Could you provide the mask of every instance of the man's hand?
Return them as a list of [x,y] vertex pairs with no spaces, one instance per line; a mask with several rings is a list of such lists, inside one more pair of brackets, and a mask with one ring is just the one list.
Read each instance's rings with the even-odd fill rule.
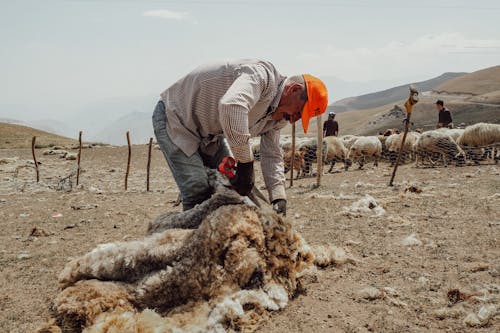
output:
[[286,216],[286,200],[284,199],[276,199],[272,201],[272,205],[273,209],[277,214],[281,214],[284,216]]
[[238,162],[236,169],[235,177],[230,180],[233,187],[239,194],[243,196],[247,196],[251,191],[254,185],[254,175],[253,160],[252,162],[244,163]]

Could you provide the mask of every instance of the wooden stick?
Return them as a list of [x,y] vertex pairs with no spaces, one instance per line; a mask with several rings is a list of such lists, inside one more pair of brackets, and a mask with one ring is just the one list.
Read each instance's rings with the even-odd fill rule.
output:
[[149,183],[150,175],[150,170],[151,158],[152,146],[153,138],[151,137],[149,141],[148,155],[147,166],[147,189],[148,193],[150,190],[150,181]]
[[126,134],[128,146],[128,157],[126,173],[125,178],[125,191],[127,191],[128,183],[128,177],[130,168],[131,154],[131,147],[129,131],[127,131]]
[[79,183],[80,167],[81,154],[82,146],[82,131],[79,131],[79,148],[77,160],[77,175],[76,184],[78,187]]
[[322,115],[318,115],[316,118],[317,124],[317,143],[318,141],[317,148],[317,181],[316,185],[318,188],[321,184],[322,171],[323,161],[322,141],[323,137],[322,124]]
[[416,88],[410,85],[410,95],[408,99],[405,103],[405,107],[407,111],[407,118],[403,121],[405,121],[405,130],[402,139],[395,166],[394,167],[389,184],[389,186],[393,186],[393,183],[395,176],[401,157],[403,148],[409,128],[411,115],[414,106],[418,101],[418,92]]
[[32,154],[34,162],[36,173],[36,178],[37,184],[39,181],[39,171],[37,162],[35,152],[35,148],[36,136],[33,136],[32,141]]
[[295,154],[295,150],[296,138],[295,140],[296,132],[296,128],[295,123],[292,123],[292,148],[291,146],[292,152],[291,162],[290,177],[290,187],[294,186],[293,185],[293,178],[294,164]]

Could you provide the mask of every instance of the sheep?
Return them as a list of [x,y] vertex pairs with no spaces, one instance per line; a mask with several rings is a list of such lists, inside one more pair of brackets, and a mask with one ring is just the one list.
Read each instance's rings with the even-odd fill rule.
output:
[[[404,133],[399,133],[401,134],[396,134],[392,135],[388,138],[386,142],[388,154],[392,165],[396,162],[397,155],[400,150],[401,146],[402,140]],[[421,134],[417,132],[412,132],[407,133],[402,151],[403,157],[405,159],[408,155],[411,159],[414,145],[416,143]]]
[[258,209],[234,191],[224,187],[218,178],[210,176],[209,181],[215,192],[210,199],[188,211],[161,216],[150,224],[148,235],[139,240],[104,244],[81,257],[71,260],[59,275],[59,282],[62,290],[51,305],[52,321],[38,332],[57,332],[78,333],[84,330],[89,333],[118,332],[211,332],[240,331],[244,325],[255,325],[263,312],[283,309],[292,298],[301,288],[303,278],[313,270],[314,264],[323,265],[345,263],[351,260],[339,251],[316,248],[317,258],[312,249],[289,223],[270,209]]
[[334,136],[328,136],[323,139],[323,144],[326,145],[326,151],[325,162],[330,162],[330,170],[329,168],[328,173],[332,172],[336,161],[340,160],[344,162],[344,169],[347,171],[352,164],[351,160],[347,158],[348,152],[347,148],[344,145],[343,140],[340,139]]
[[[466,128],[457,140],[457,143],[466,150],[468,155],[474,160],[476,164],[479,163],[478,153],[478,149],[484,149],[483,155],[481,158],[485,159],[488,155],[493,156],[496,164],[500,158],[498,155],[498,146],[500,145],[500,124],[482,123],[477,123]],[[494,155],[493,151],[495,148],[497,151]]]
[[[312,163],[317,162],[317,138],[306,138],[297,144],[297,149],[303,153],[305,164],[304,174],[309,175],[312,173]],[[322,147],[323,163],[326,153],[326,144],[323,144]]]
[[[301,174],[305,177],[305,168],[306,168],[304,156],[305,155],[305,151],[295,151],[295,154],[293,164],[293,168],[297,171],[297,175],[296,178],[298,179]],[[285,174],[291,169],[292,159],[292,150],[288,150],[283,153],[284,169]]]
[[390,153],[387,146],[391,146],[393,141],[397,139],[398,135],[394,133],[388,136],[379,135],[378,137],[382,144],[382,157],[385,159],[392,160],[391,151]]
[[343,141],[345,147],[349,150],[350,149],[352,145],[356,140],[359,136],[353,135],[344,135],[339,138]]
[[379,139],[375,136],[367,136],[365,137],[359,137],[354,143],[351,147],[349,151],[348,158],[352,160],[352,162],[357,161],[359,165],[359,169],[362,169],[365,162],[366,157],[374,157],[374,166],[378,166],[378,160],[380,159],[382,151],[382,145]]
[[453,138],[456,143],[458,139],[463,133],[464,131],[464,129],[455,128],[451,129],[446,127],[443,127],[436,130],[441,131],[449,135]]
[[431,156],[436,155],[442,157],[444,166],[448,166],[448,160],[453,160],[457,161],[457,165],[463,165],[465,162],[465,154],[464,152],[453,139],[450,135],[443,131],[435,130],[423,132],[414,145],[414,149],[417,155],[416,164],[417,168],[419,164],[419,160],[421,160],[425,157],[429,158],[432,164],[436,164],[432,160]]
[[401,133],[399,129],[395,128],[388,128],[390,129],[386,129],[386,131],[382,133],[382,132],[379,133],[380,135],[385,136],[389,136],[395,134],[399,134]]

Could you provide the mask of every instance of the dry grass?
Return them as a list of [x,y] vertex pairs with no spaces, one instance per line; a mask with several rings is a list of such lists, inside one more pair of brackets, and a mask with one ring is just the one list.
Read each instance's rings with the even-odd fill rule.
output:
[[56,145],[61,146],[76,144],[78,140],[75,140],[25,126],[5,123],[0,123],[0,149],[25,148],[31,147],[32,136],[37,136],[36,143],[37,148],[43,148]]

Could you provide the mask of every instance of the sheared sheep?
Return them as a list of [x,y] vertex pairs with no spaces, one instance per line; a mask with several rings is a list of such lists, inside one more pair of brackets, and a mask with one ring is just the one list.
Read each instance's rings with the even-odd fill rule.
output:
[[349,151],[348,157],[353,163],[357,161],[359,165],[359,169],[362,169],[367,157],[370,158],[374,157],[374,166],[378,166],[378,161],[381,157],[382,149],[382,145],[380,141],[377,136],[368,136],[364,137],[359,137],[354,143],[351,147]]
[[[87,254],[68,263],[59,276],[60,285],[63,289],[51,307],[55,325],[43,329],[38,332],[55,332],[59,329],[69,333],[84,331],[88,333],[119,332],[213,332],[238,331],[245,327],[256,324],[264,311],[272,311],[284,308],[292,297],[303,288],[301,278],[313,267],[313,262],[323,265],[346,262],[346,256],[339,251],[319,249],[317,263],[312,250],[299,234],[284,220],[269,208],[259,209],[246,203],[246,199],[219,184],[213,185],[215,194],[205,202],[189,211],[164,215],[150,225],[150,235],[135,241],[104,244]],[[230,204],[220,206],[225,201]]]
[[[404,133],[396,134],[390,136],[386,141],[387,149],[391,163],[391,167],[396,162],[397,156],[399,151],[400,151],[402,140]],[[402,151],[402,156],[405,161],[408,157],[412,159],[413,148],[418,139],[422,135],[417,132],[408,132],[406,137]]]
[[428,158],[433,165],[436,163],[431,159],[436,155],[442,158],[444,166],[448,166],[448,160],[455,160],[458,165],[463,165],[465,162],[465,153],[457,144],[450,135],[443,131],[435,130],[431,130],[423,133],[414,145],[414,149],[417,155],[416,166],[418,167],[420,159],[423,163],[423,158]]
[[[477,163],[480,159],[484,159],[488,156],[493,157],[496,164],[500,158],[499,154],[500,138],[500,124],[482,123],[478,123],[467,127],[457,140],[457,143],[466,150],[468,155]],[[479,149],[482,149],[482,157],[477,157],[480,153]]]
[[334,136],[328,136],[323,139],[323,144],[326,144],[326,151],[325,162],[330,164],[330,168],[327,173],[332,173],[336,161],[342,161],[344,164],[344,168],[347,172],[352,163],[351,160],[347,158],[348,153],[348,149],[344,145],[343,140]]

